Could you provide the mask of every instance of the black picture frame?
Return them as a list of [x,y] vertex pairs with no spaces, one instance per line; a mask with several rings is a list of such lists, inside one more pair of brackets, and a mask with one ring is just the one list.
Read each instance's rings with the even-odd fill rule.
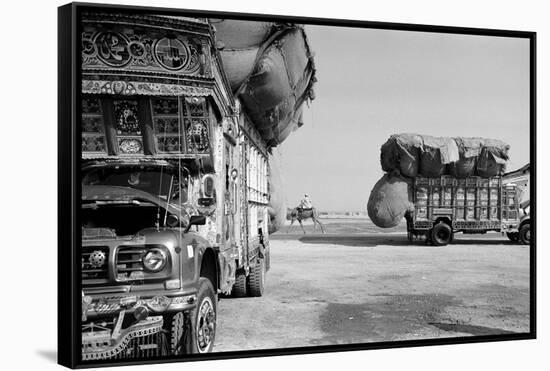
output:
[[[362,350],[516,340],[535,339],[537,334],[536,291],[536,222],[537,218],[536,183],[537,176],[536,155],[536,32],[395,23],[256,14],[133,6],[80,3],[71,3],[58,8],[58,363],[69,368],[80,368],[223,359]],[[265,350],[226,352],[187,356],[183,358],[167,357],[130,361],[95,361],[81,362],[80,357],[80,334],[79,330],[81,307],[80,260],[79,250],[81,238],[79,220],[81,186],[79,181],[81,156],[80,138],[81,130],[77,122],[81,111],[80,86],[81,77],[80,38],[81,30],[80,18],[83,11],[100,11],[140,14],[151,13],[162,15],[179,15],[259,21],[275,20],[285,22],[317,25],[396,30],[418,32],[429,32],[529,39],[530,77],[530,148],[531,180],[530,184],[532,225],[532,238],[530,247],[530,330],[524,333],[433,339],[306,347]]]

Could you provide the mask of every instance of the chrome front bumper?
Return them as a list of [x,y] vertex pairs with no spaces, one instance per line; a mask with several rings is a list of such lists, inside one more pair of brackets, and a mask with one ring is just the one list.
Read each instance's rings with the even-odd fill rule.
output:
[[82,293],[82,321],[84,322],[90,319],[96,318],[108,315],[115,315],[123,311],[127,313],[133,313],[138,309],[146,309],[147,313],[156,314],[191,310],[196,306],[196,294],[173,296],[156,295],[151,297],[134,295],[114,296],[107,297],[94,295],[95,296],[89,296]]

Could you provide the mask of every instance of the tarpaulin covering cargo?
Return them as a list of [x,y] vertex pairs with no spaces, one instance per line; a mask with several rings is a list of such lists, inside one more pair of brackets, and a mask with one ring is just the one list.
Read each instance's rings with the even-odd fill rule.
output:
[[508,158],[509,145],[497,140],[491,139],[485,139],[483,146],[477,161],[476,174],[483,177],[489,177],[504,174],[506,169],[506,162]]
[[230,83],[232,89],[235,91],[240,87],[253,70],[259,50],[263,43],[275,32],[276,24],[272,22],[265,22],[245,21],[221,19],[210,19],[210,23],[214,26],[216,33],[216,38],[219,43],[220,53],[224,65],[224,69]]
[[414,210],[412,191],[412,180],[401,176],[396,173],[387,173],[377,182],[372,190],[369,198],[367,207],[368,215],[375,225],[382,228],[389,228],[397,226],[404,217],[406,212]]
[[383,170],[387,172],[397,170],[401,175],[412,178],[421,175],[427,177],[437,177],[443,175],[452,175],[458,177],[464,177],[476,175],[490,177],[503,174],[505,170],[505,164],[508,159],[509,145],[499,140],[480,138],[465,138],[459,137],[455,138],[439,137],[411,134],[392,135],[381,147],[381,165]]
[[215,27],[221,55],[226,74],[233,90],[240,97],[246,112],[269,146],[275,146],[280,143],[294,130],[301,125],[301,106],[307,99],[313,99],[313,84],[315,80],[315,69],[312,55],[305,32],[301,26],[290,24],[228,20],[211,20],[211,24]]
[[417,177],[420,163],[420,150],[422,147],[422,136],[414,134],[401,134],[399,135],[393,135],[386,143],[382,145],[381,152],[381,166],[384,171],[389,172],[395,169],[399,169],[401,174],[408,177]]
[[463,178],[474,175],[476,171],[477,159],[480,154],[483,147],[484,139],[480,138],[460,138],[454,138],[458,148],[459,158],[456,162],[449,164],[449,174],[456,177]]
[[271,145],[277,145],[284,139],[281,134],[296,125],[296,113],[304,102],[311,97],[310,93],[314,79],[314,73],[313,60],[309,50],[303,29],[295,28],[285,33],[275,42],[265,50],[245,84],[240,95],[249,116],[266,141]]

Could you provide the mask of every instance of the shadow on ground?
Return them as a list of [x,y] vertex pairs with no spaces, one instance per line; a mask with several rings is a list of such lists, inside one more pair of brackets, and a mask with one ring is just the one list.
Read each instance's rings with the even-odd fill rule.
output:
[[[455,296],[439,294],[409,294],[401,295],[379,294],[380,300],[373,302],[356,304],[328,303],[320,318],[320,326],[325,336],[311,341],[314,345],[371,342],[399,340],[408,338],[456,336],[460,334],[467,334],[475,336],[513,334],[517,332],[502,329],[463,323],[451,323],[442,321],[441,315],[450,307],[463,306],[462,301]],[[445,331],[447,335],[434,333],[429,327]]]
[[438,328],[444,331],[451,332],[465,333],[478,336],[485,335],[494,335],[511,334],[515,334],[516,332],[501,329],[482,326],[463,324],[439,323],[431,322],[429,324]]
[[320,317],[321,330],[326,334],[322,339],[315,340],[313,344],[336,344],[344,342],[357,342],[390,341],[408,334],[413,334],[419,332],[431,322],[439,322],[439,314],[447,307],[461,304],[459,299],[449,295],[437,294],[406,294],[402,295],[378,294],[379,299],[373,302],[355,304],[345,303],[329,303]]
[[[405,236],[377,235],[313,235],[296,238],[297,240],[305,244],[327,244],[358,247],[389,246],[428,246],[425,241],[419,241],[409,242]],[[511,245],[512,243],[506,239],[455,239],[452,244],[455,245],[477,245],[481,244],[486,245]],[[285,239],[287,238],[275,238],[278,239]],[[295,237],[287,239],[294,239],[297,237]]]

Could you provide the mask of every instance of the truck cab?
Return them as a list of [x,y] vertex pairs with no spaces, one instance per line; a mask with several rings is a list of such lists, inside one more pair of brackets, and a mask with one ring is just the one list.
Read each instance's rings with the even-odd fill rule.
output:
[[507,236],[511,241],[515,242],[519,242],[525,245],[529,245],[531,240],[531,231],[530,208],[530,200],[526,200],[520,203],[520,222],[519,227],[517,232],[508,232]]
[[[197,353],[207,352],[212,349],[215,334],[218,275],[216,254],[213,245],[197,231],[207,223],[207,217],[196,212],[190,202],[188,196],[192,175],[186,168],[182,170],[165,161],[95,161],[83,167],[81,220],[82,242],[82,284],[83,356],[85,360],[134,357],[139,355]],[[198,336],[187,336],[185,342],[180,341],[188,328]]]

